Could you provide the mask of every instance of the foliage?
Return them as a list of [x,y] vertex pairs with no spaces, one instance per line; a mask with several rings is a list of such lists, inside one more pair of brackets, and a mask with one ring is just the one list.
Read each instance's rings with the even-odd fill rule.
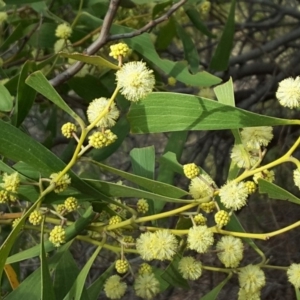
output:
[[[289,17],[300,18],[298,13],[276,3],[225,1],[144,1],[140,0],[124,1],[70,1],[9,0],[0,2],[1,55],[0,110],[0,201],[2,212],[0,216],[1,231],[0,264],[1,294],[6,300],[22,296],[31,299],[101,299],[105,296],[110,299],[125,299],[130,293],[148,300],[175,288],[190,289],[193,281],[200,282],[206,274],[216,272],[222,274],[212,289],[202,290],[201,299],[216,299],[235,277],[239,280],[238,298],[260,297],[266,283],[265,270],[285,271],[299,298],[299,264],[270,263],[266,241],[278,235],[283,235],[300,226],[299,221],[289,223],[275,230],[245,229],[239,212],[252,213],[246,205],[259,199],[273,199],[291,202],[284,205],[300,205],[300,200],[294,192],[300,187],[300,163],[297,157],[300,140],[299,135],[290,134],[285,153],[272,152],[272,142],[278,138],[276,128],[296,128],[300,123],[296,113],[300,105],[300,77],[284,79],[291,65],[285,59],[286,52],[276,50],[288,40],[298,36],[288,34],[285,27],[280,28],[281,37],[277,37],[270,23],[275,21],[264,5]],[[199,163],[194,155],[182,155],[192,133],[230,131],[230,144],[219,142],[215,150],[226,163],[219,170],[216,160]],[[245,42],[245,50],[238,45],[238,30],[252,26],[264,29],[274,40],[265,40],[263,45],[254,50]],[[139,135],[167,134],[167,142],[158,146],[132,147],[129,139]],[[294,166],[288,176],[295,187],[292,192],[286,181],[274,181],[274,171],[282,165]],[[262,54],[276,51],[276,61],[283,64],[279,72]],[[244,89],[252,96],[243,98],[243,80],[249,76],[257,76]],[[131,171],[120,168],[122,158],[130,163]],[[284,106],[285,113],[277,115],[271,108]],[[33,261],[38,267],[26,269],[25,260]],[[254,21],[247,23],[243,11],[247,11]],[[255,59],[260,56],[262,68],[259,72]],[[212,27],[211,20],[220,20],[220,26]],[[256,258],[247,255],[251,247]],[[175,178],[183,178],[178,187]],[[205,143],[209,144],[210,137],[206,135]],[[224,145],[230,147],[230,151],[224,151]]]

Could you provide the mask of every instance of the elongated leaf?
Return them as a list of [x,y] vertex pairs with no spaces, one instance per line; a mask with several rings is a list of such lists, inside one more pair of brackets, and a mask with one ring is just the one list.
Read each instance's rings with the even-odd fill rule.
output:
[[172,286],[175,287],[179,287],[185,289],[189,289],[189,285],[186,279],[184,279],[178,270],[178,264],[181,259],[181,255],[177,254],[173,259],[172,261],[165,270],[161,276],[162,278]]
[[183,166],[179,163],[177,159],[176,154],[170,151],[168,151],[160,158],[160,162],[166,164],[170,170],[179,174],[184,175],[183,168]]
[[228,81],[222,84],[221,84],[214,88],[214,91],[219,102],[223,104],[229,105],[234,107],[235,105],[234,89],[232,79],[231,77]]
[[155,44],[155,48],[158,50],[166,50],[169,45],[172,41],[176,33],[176,27],[175,22],[173,17],[171,17],[167,23],[162,27],[160,29],[158,33],[157,38]]
[[[174,151],[176,156],[176,160],[180,159],[183,151],[188,133],[187,131],[183,131],[179,132],[172,132],[168,139],[168,142],[164,150],[164,154],[170,151]],[[173,185],[174,179],[174,172],[171,168],[170,170],[168,163],[164,160],[160,160],[160,164],[159,169],[157,180],[163,182]],[[160,212],[163,208],[164,207],[164,203],[160,201],[156,202],[158,201],[154,202],[154,209],[155,213],[156,213]]]
[[24,24],[23,22],[21,23],[20,21],[20,23],[16,25],[15,29],[11,32],[10,33],[7,38],[2,44],[1,42],[0,49],[2,51],[4,49],[8,48],[11,44],[20,39],[23,35],[24,28]]
[[[181,62],[174,62],[170,60],[165,59],[161,59],[157,53],[155,48],[148,33],[145,33],[141,35],[131,39],[127,39],[126,42],[130,47],[142,55],[169,76],[175,78],[179,81],[192,86],[205,87],[215,85],[221,82],[221,79],[204,71],[197,73],[193,75],[189,72],[188,68],[185,63]],[[121,26],[114,26],[118,33],[129,30]]]
[[15,290],[19,285],[19,283],[17,275],[14,269],[10,264],[6,264],[4,267],[4,270],[7,278],[9,282],[12,289]]
[[[0,120],[0,154],[16,162],[23,161],[32,167],[44,177],[49,177],[50,174],[63,170],[65,165],[58,157],[42,145],[18,129],[8,123],[6,123],[2,120]],[[71,171],[67,173],[70,175],[72,182],[76,188],[85,194],[92,195],[105,201],[109,201],[109,199],[102,193],[90,187],[72,172]]]
[[29,72],[31,72],[36,69],[35,63],[29,62],[28,61],[22,66],[21,70],[18,83],[18,88],[16,106],[14,113],[16,113],[16,121],[15,123],[18,128],[26,117],[32,106],[34,102],[36,94],[35,90],[26,84],[25,85],[25,80],[27,77]]
[[218,285],[208,293],[204,296],[201,297],[201,300],[213,300],[217,299],[217,297],[220,292],[232,276],[231,273],[230,275]]
[[189,194],[185,191],[172,185],[167,184],[148,179],[144,177],[142,177],[132,174],[126,172],[97,162],[95,161],[90,161],[88,158],[87,160],[96,165],[101,169],[120,176],[121,177],[138,185],[146,189],[147,190],[160,195],[172,197],[182,197]]
[[214,54],[212,60],[210,64],[210,69],[212,69],[218,71],[223,71],[227,69],[231,52],[231,51],[233,44],[235,21],[235,8],[236,0],[231,0],[231,6],[227,21],[222,35],[220,41]]
[[46,78],[41,71],[39,71],[32,73],[26,80],[26,84],[27,84],[35,90],[44,96],[71,116],[71,117],[80,122],[83,122],[79,116],[70,108],[60,96],[54,88],[49,82]]
[[78,267],[73,257],[69,250],[64,252],[62,258],[57,266],[54,271],[54,287],[56,298],[57,299],[63,299],[65,295],[69,292],[73,284],[77,277],[80,272]]
[[137,175],[151,179],[154,179],[155,157],[154,145],[149,147],[141,148],[136,148],[132,150],[131,149],[130,155],[133,171],[136,175]]
[[190,95],[186,95],[173,93],[152,93],[145,99],[139,103],[132,105],[128,117],[132,133],[146,133],[169,132],[187,130],[207,130],[236,129],[245,127],[262,126],[270,126],[296,124],[300,124],[299,120],[282,119],[270,117],[248,112],[244,110],[219,103],[215,101]]
[[[218,86],[214,88],[214,91],[218,100],[220,103],[229,105],[235,107],[234,87],[233,86],[232,78],[230,78],[227,82]],[[249,164],[250,164],[249,155],[247,151],[245,149],[242,143],[242,142],[239,129],[231,129],[232,133],[235,139],[235,145],[236,145],[241,148],[241,150],[243,154],[248,160]],[[228,177],[227,179],[230,180],[235,179],[238,174],[240,170],[240,169],[232,160],[229,168]]]
[[188,9],[185,9],[185,12],[195,27],[196,28],[205,35],[211,38],[216,38],[216,36],[209,31],[205,25],[201,20],[201,16],[197,10],[193,7],[189,7]]
[[298,300],[300,300],[300,292],[299,288],[295,287],[293,288],[295,288],[295,292],[296,298]]
[[7,0],[4,2],[8,5],[16,4],[17,5],[23,5],[29,3],[39,2],[41,0]]
[[273,199],[284,200],[289,201],[295,203],[299,205],[300,203],[300,199],[295,196],[289,192],[273,183],[270,182],[263,179],[259,179],[258,181],[259,187],[259,192],[268,194],[269,197]]
[[8,112],[12,110],[13,106],[13,99],[6,87],[1,83],[0,86],[0,111],[4,112]]
[[163,196],[145,191],[126,186],[98,180],[86,179],[88,183],[96,188],[100,188],[101,186],[101,189],[104,193],[113,197],[128,197],[145,198],[160,201],[165,201],[177,203],[178,202],[182,203],[184,201],[177,198],[175,198]]
[[[102,248],[102,246],[98,246],[98,247],[80,272],[78,276],[74,282],[72,287],[68,294],[65,296],[64,300],[72,299],[76,300],[80,300],[82,296],[82,294],[87,276],[91,268],[93,263],[97,257]],[[89,300],[89,297],[84,299]]]
[[44,300],[56,300],[55,296],[51,278],[49,271],[47,259],[46,254],[44,247],[44,222],[43,220],[41,231],[41,241],[40,245],[41,261],[41,299]]
[[5,263],[6,264],[10,264],[10,263],[6,261],[9,254],[18,236],[18,235],[24,224],[26,219],[29,217],[30,213],[34,211],[36,207],[39,202],[37,200],[36,203],[32,205],[22,217],[15,227],[12,230],[6,239],[2,244],[0,248],[0,283],[1,281]]
[[112,265],[96,279],[87,290],[88,294],[90,300],[97,300],[99,299],[99,295],[101,292],[103,288],[104,284],[106,280],[111,274],[114,268],[114,264],[110,264]]
[[197,49],[193,40],[182,26],[181,24],[176,23],[176,25],[177,33],[183,45],[185,59],[187,60],[190,66],[190,69],[192,73],[196,73],[198,71],[199,67],[199,59]]
[[119,66],[112,63],[105,59],[100,56],[90,55],[90,56],[85,54],[79,53],[71,53],[59,52],[59,55],[63,57],[70,58],[79,61],[99,67],[99,68],[104,67],[115,70],[117,70],[121,68]]
[[[18,287],[18,288],[5,297],[6,300],[13,300],[18,299],[24,297],[24,299],[40,299],[41,295],[41,269],[40,267],[37,269],[24,280],[22,282]],[[49,268],[55,269],[60,262],[65,260],[63,255],[69,247],[70,247],[71,243],[67,243],[60,247],[54,255],[50,258],[49,263]]]
[[[91,223],[93,219],[95,216],[95,212],[93,212],[92,207],[89,207],[89,208],[81,218],[79,219],[73,224],[66,228],[66,241],[72,240],[77,235],[90,223]],[[31,248],[18,253],[11,256],[7,259],[6,263],[12,263],[20,261],[34,257],[39,255],[40,253],[40,246],[38,245]],[[44,244],[45,252],[47,253],[55,249],[54,245],[49,241],[46,241]]]

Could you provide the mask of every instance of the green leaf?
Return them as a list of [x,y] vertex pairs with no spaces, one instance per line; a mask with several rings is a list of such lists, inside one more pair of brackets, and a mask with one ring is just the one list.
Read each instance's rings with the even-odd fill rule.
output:
[[216,35],[212,34],[201,20],[201,16],[197,10],[193,7],[189,7],[188,9],[185,9],[185,12],[196,29],[197,29],[205,35],[211,38],[216,38]]
[[188,62],[190,66],[192,73],[196,73],[198,71],[199,67],[199,61],[198,52],[194,42],[187,32],[184,29],[181,24],[176,23],[176,25],[177,33],[183,45],[184,55],[185,58]]
[[9,112],[12,110],[13,106],[13,101],[12,97],[6,87],[1,83],[0,84],[0,111],[5,112]]
[[165,153],[160,159],[160,163],[163,163],[167,165],[169,169],[170,170],[171,170],[174,172],[184,176],[183,167],[178,161],[175,153],[168,151],[170,152]]
[[41,261],[41,299],[43,300],[47,300],[56,299],[54,292],[54,290],[52,284],[51,276],[50,275],[48,266],[47,259],[44,247],[44,221],[43,219],[41,230],[41,241],[40,245]]
[[234,89],[232,79],[231,77],[227,82],[224,83],[219,85],[213,89],[219,102],[223,104],[229,105],[234,107],[235,105]]
[[[41,269],[40,267],[37,269],[21,282],[17,289],[13,291],[4,298],[7,300],[14,300],[24,296],[24,299],[40,299],[41,295]],[[55,254],[50,258],[49,263],[49,268],[55,270],[58,264],[65,261],[63,255],[69,247],[70,247],[71,243],[67,243],[59,248]],[[60,297],[55,299],[61,299]]]
[[34,211],[39,201],[36,201],[26,212],[22,217],[15,227],[12,230],[6,239],[2,244],[0,248],[0,282],[1,282],[4,266],[5,264],[9,263],[6,261],[9,254],[18,236],[20,231],[24,225],[24,224],[26,220],[29,216],[32,211]]
[[295,290],[296,298],[298,300],[300,300],[300,292],[299,288],[295,287],[294,286]]
[[[66,241],[68,241],[72,239],[78,235],[82,230],[84,230],[86,226],[92,222],[95,216],[95,212],[93,212],[92,207],[89,207],[82,217],[80,218],[74,223],[66,228]],[[8,264],[9,264],[27,259],[37,256],[40,254],[40,246],[38,245],[13,255],[8,258],[6,262]],[[51,251],[55,249],[54,245],[49,241],[46,241],[44,244],[45,251],[47,252]],[[32,211],[31,209],[30,207],[30,211]],[[26,215],[27,217],[27,212]]]
[[112,63],[105,59],[100,56],[90,55],[88,55],[80,53],[71,53],[59,52],[59,55],[63,57],[70,58],[79,61],[89,64],[94,65],[100,68],[103,67],[115,70],[119,70],[121,68],[117,65]]
[[42,0],[5,0],[5,3],[8,5],[15,5],[13,4],[19,5],[23,5],[29,3],[39,2]]
[[27,78],[26,83],[38,92],[44,96],[55,104],[67,113],[73,118],[79,122],[83,122],[81,118],[67,105],[54,88],[49,82],[46,78],[41,71],[38,71],[33,73]]
[[200,300],[213,300],[217,299],[217,297],[220,292],[232,276],[230,273],[227,278],[224,280],[218,285],[208,293],[204,296],[202,296]]
[[17,99],[14,113],[16,114],[16,121],[15,123],[18,128],[24,120],[28,114],[34,102],[36,96],[36,92],[30,87],[26,84],[25,85],[25,80],[30,72],[31,72],[36,69],[35,63],[27,61],[22,67],[21,70],[18,82],[17,97]]
[[187,281],[188,280],[185,280],[179,272],[178,269],[178,264],[181,259],[181,255],[177,254],[172,261],[165,270],[161,276],[161,279],[162,277],[164,281],[168,282],[171,286],[185,289],[189,289],[190,287]]
[[295,124],[299,124],[300,120],[282,119],[264,116],[219,103],[215,101],[190,95],[174,93],[151,93],[147,98],[140,102],[132,105],[128,115],[128,119],[133,133],[148,133],[169,132],[187,130],[207,130],[236,129],[245,127],[262,126],[270,126]]
[[110,264],[112,265],[104,272],[91,284],[87,290],[88,295],[90,300],[95,300],[99,299],[99,296],[101,292],[103,289],[104,284],[106,280],[111,274],[115,267],[114,264]]
[[[235,107],[234,87],[233,86],[232,78],[230,78],[227,82],[218,86],[214,88],[214,91],[219,102],[230,106]],[[246,158],[246,160],[249,164],[250,166],[249,154],[248,153],[245,149],[242,142],[239,129],[231,129],[232,133],[235,139],[235,145],[236,145],[241,148],[241,151]],[[231,162],[228,174],[228,180],[233,180],[238,174],[240,170],[240,169],[232,160]]]
[[[23,161],[32,167],[44,177],[48,177],[52,173],[60,171],[64,169],[65,165],[60,159],[49,150],[39,143],[18,129],[8,123],[6,123],[2,120],[0,120],[0,154],[16,162]],[[72,184],[78,190],[85,194],[92,195],[105,201],[110,201],[107,197],[99,191],[90,187],[71,171],[67,173],[71,176]]]
[[115,174],[144,188],[147,190],[152,192],[156,194],[172,197],[177,197],[179,198],[189,194],[185,191],[172,185],[167,184],[153,180],[151,180],[147,178],[128,173],[124,171],[117,169],[111,167],[88,159],[83,160],[88,161],[98,166],[101,170],[110,172],[111,173]]
[[[152,42],[149,34],[145,33],[141,35],[131,39],[127,39],[126,42],[130,47],[132,49],[144,56],[147,59],[153,63],[156,67],[160,69],[166,74],[170,77],[174,77],[179,81],[192,86],[201,87],[208,87],[220,83],[221,79],[204,71],[197,73],[193,75],[189,72],[188,68],[185,63],[181,62],[174,62],[170,60],[165,59],[161,59],[157,53],[155,48]],[[117,30],[122,30],[122,26],[117,26]]]
[[284,200],[294,203],[298,204],[299,206],[300,202],[300,199],[295,196],[289,192],[282,188],[270,182],[263,179],[259,179],[258,182],[259,187],[259,191],[262,195],[263,194],[265,193],[269,195],[267,196],[273,199]]
[[172,41],[176,33],[176,25],[173,17],[171,17],[167,23],[163,26],[160,29],[157,35],[157,37],[155,43],[155,48],[158,50],[166,50],[169,45]]
[[130,157],[133,170],[133,173],[142,177],[148,178],[150,179],[154,179],[155,159],[155,153],[154,146],[148,146],[150,147],[140,148],[134,148],[134,149],[130,151]]
[[11,44],[20,39],[23,35],[24,28],[24,24],[25,23],[21,22],[19,24],[18,23],[14,29],[14,31],[10,32],[10,33],[5,41],[1,43],[0,48],[1,52],[4,49],[8,48]]
[[[167,152],[171,151],[175,151],[175,155],[177,160],[181,158],[182,153],[185,146],[186,139],[188,135],[188,131],[183,131],[179,132],[175,132],[171,133],[168,139],[168,142],[164,150],[165,155]],[[160,163],[159,168],[157,180],[168,184],[173,185],[174,181],[174,172],[173,170],[169,168],[169,164],[166,160],[160,159]],[[164,203],[160,201],[158,202],[154,202],[154,209],[155,213],[160,213],[164,206]]]
[[[102,248],[102,246],[98,246],[96,250],[95,250],[93,254],[80,272],[73,284],[72,288],[71,289],[67,295],[65,296],[64,300],[72,299],[76,300],[80,300],[83,292],[86,279],[91,268],[93,263],[97,257]],[[88,298],[84,298],[88,300],[90,299]]]
[[219,43],[210,63],[210,69],[217,71],[222,71],[227,70],[232,47],[235,29],[235,8],[236,0],[231,0],[231,6],[227,21],[222,35]]
[[63,253],[63,254],[62,258],[57,266],[54,271],[54,286],[56,297],[56,299],[64,299],[64,297],[70,290],[79,273],[80,272],[76,263],[69,250],[68,250]]
[[[101,191],[102,191],[107,195],[109,195],[113,197],[128,197],[145,198],[159,201],[172,202],[176,203],[178,202],[182,203],[184,200],[179,199],[165,196],[163,196],[138,189],[122,185],[111,183],[109,182],[90,179],[85,179],[85,181],[89,183],[92,186],[96,188],[100,188],[101,186]],[[95,201],[97,201],[96,198]]]

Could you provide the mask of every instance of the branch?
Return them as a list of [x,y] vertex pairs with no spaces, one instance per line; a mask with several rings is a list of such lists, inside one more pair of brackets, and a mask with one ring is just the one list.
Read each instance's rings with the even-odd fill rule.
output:
[[248,62],[249,60],[253,60],[262,55],[260,54],[268,53],[279,48],[281,46],[283,46],[290,42],[295,40],[299,38],[300,36],[300,29],[296,27],[296,29],[282,36],[267,43],[259,48],[257,48],[246,53],[232,58],[230,60],[229,65],[232,66],[236,64],[242,64]]
[[[110,3],[108,10],[103,21],[102,29],[99,36],[97,40],[88,47],[85,52],[87,55],[91,55],[95,53],[109,41],[108,39],[109,35],[109,31],[112,25],[113,20],[117,11],[120,0],[111,0]],[[66,81],[74,76],[84,65],[85,64],[81,62],[77,62],[71,66],[66,70],[50,80],[50,83],[54,86],[56,86]]]
[[189,0],[182,0],[177,3],[171,6],[169,10],[164,14],[158,18],[154,20],[152,20],[147,24],[143,27],[139,29],[129,33],[119,34],[113,35],[109,37],[109,41],[130,38],[140,35],[143,33],[148,31],[157,25],[169,19],[171,15],[188,1]]

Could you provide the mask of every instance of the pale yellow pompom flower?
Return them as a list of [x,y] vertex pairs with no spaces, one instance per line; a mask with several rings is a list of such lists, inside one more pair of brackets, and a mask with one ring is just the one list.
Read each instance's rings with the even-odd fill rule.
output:
[[171,260],[176,253],[178,247],[178,243],[176,237],[168,230],[159,230],[154,233],[147,232],[140,235],[136,242],[136,248],[139,253],[144,260],[151,260],[155,259],[162,260]]
[[247,201],[248,194],[248,190],[244,182],[241,182],[237,183],[234,181],[229,181],[227,184],[223,185],[219,191],[220,200],[224,206],[228,209],[238,210],[244,206],[246,205]]
[[243,289],[240,289],[238,293],[238,300],[261,300],[261,294],[260,290],[259,290],[255,292],[247,292]]
[[189,248],[198,252],[199,253],[203,253],[207,252],[209,248],[214,242],[213,232],[206,226],[205,225],[203,226],[193,226],[193,227],[189,229],[188,234],[187,240]]
[[144,98],[153,91],[155,83],[155,79],[153,73],[153,71],[148,69],[145,63],[140,61],[135,62],[130,62],[123,65],[121,69],[117,71],[116,76],[117,85],[120,89],[121,93],[127,100],[131,101],[136,102]]
[[293,171],[293,179],[296,186],[300,189],[300,170],[298,169],[297,169]]
[[192,178],[189,187],[189,191],[191,195],[194,199],[198,199],[213,195],[213,191],[212,187],[214,184],[214,182],[211,177],[205,174],[201,174],[201,178],[198,177]]
[[292,109],[300,106],[300,78],[298,75],[294,80],[292,77],[288,78],[285,79],[280,82],[279,85],[278,89],[276,93],[276,96],[282,106],[288,107]]
[[153,260],[154,258],[154,250],[156,246],[156,241],[154,236],[151,232],[147,232],[142,234],[138,237],[136,241],[136,249],[142,258],[143,259],[147,261]]
[[178,246],[178,242],[176,238],[169,230],[165,229],[161,230],[159,230],[154,233],[156,246],[154,249],[154,259],[163,260],[171,260],[176,253]]
[[106,295],[109,299],[121,299],[124,295],[126,291],[127,287],[127,285],[125,282],[121,282],[121,277],[117,275],[113,275],[107,279],[104,285],[104,291]]
[[258,127],[254,127],[244,128],[241,132],[241,137],[243,141],[247,148],[251,150],[254,149],[258,150],[262,146],[266,147],[272,139],[273,138],[272,127],[268,126],[262,126]]
[[255,174],[254,173],[253,180],[257,185],[260,178],[270,182],[274,182],[275,178],[275,174],[273,170],[264,170],[260,172],[259,172]]
[[242,146],[244,145],[237,144],[233,146],[230,156],[232,160],[238,167],[243,168],[250,168],[257,164],[259,160],[259,152],[255,150],[249,151]]
[[257,266],[251,264],[241,269],[238,275],[238,277],[241,290],[242,289],[247,293],[254,293],[258,291],[264,286],[266,282],[264,272]]
[[201,276],[202,272],[202,266],[201,262],[196,260],[192,257],[190,256],[186,256],[188,257],[184,257],[179,261],[178,265],[178,269],[182,276],[184,278],[188,280],[195,280],[199,278]]
[[153,273],[151,273],[147,274],[139,275],[136,279],[134,283],[134,288],[136,295],[144,299],[152,299],[158,294],[160,290],[160,286],[159,282],[155,277]]
[[221,262],[228,268],[234,268],[238,267],[239,264],[243,257],[243,251],[244,249],[243,244],[241,239],[230,236],[223,236],[216,246],[217,252],[218,250],[217,255]]
[[[97,117],[103,112],[107,105],[109,101],[109,99],[102,97],[100,98],[94,99],[89,105],[87,111],[87,116],[90,123],[91,123],[96,120]],[[105,127],[103,128],[115,126],[116,120],[119,116],[119,111],[114,102],[110,105],[110,108],[108,112],[97,122],[96,126],[99,127]]]
[[54,191],[55,193],[59,193],[67,189],[68,187],[71,183],[71,179],[68,174],[64,174],[57,182],[57,179],[60,175],[61,172],[57,173],[53,173],[50,175],[51,183],[55,183],[55,187]]
[[287,271],[287,274],[289,282],[295,286],[295,288],[299,289],[300,287],[300,264],[296,264],[294,263],[290,265]]
[[68,24],[64,23],[59,25],[58,25],[55,32],[56,37],[58,37],[60,39],[67,39],[71,36],[72,32],[72,29]]

